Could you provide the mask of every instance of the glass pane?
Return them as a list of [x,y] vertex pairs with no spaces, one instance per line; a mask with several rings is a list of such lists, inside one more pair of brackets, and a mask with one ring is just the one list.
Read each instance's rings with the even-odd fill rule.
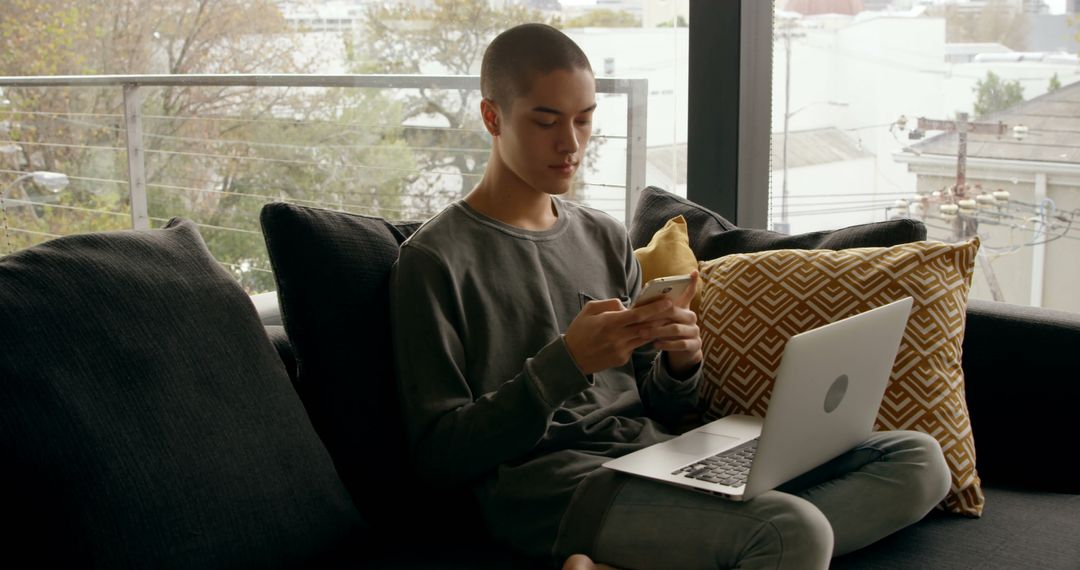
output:
[[1072,293],[1080,279],[1074,264],[1080,248],[1080,180],[1080,34],[1075,3],[1009,0],[928,3],[899,0],[855,3],[780,0],[774,21],[773,136],[770,226],[793,234],[908,216],[925,222],[930,240],[959,241],[978,235],[983,244],[970,297],[1080,311],[1080,298]]
[[[685,195],[685,161],[689,2],[666,0],[647,2],[598,2],[594,0],[540,0],[493,2],[486,0],[449,1],[388,3],[364,10],[357,20],[357,32],[349,36],[349,71],[359,72],[478,75],[484,49],[499,31],[524,22],[545,22],[560,28],[584,50],[598,78],[648,78],[646,182]],[[594,120],[594,133],[577,189],[568,197],[604,210],[621,220],[625,217],[627,174],[627,96],[600,93]],[[479,128],[479,92],[411,95],[404,109],[405,118],[413,124],[442,125],[454,128]],[[479,153],[468,166],[468,174],[481,175],[488,156]],[[462,195],[471,189],[478,177],[467,178],[460,190]],[[489,140],[481,132],[476,141],[478,147],[485,147]]]
[[[15,0],[0,18],[0,33],[17,49],[0,52],[0,75],[223,74],[311,73],[312,86],[290,87],[203,85],[140,88],[147,205],[151,228],[177,215],[195,220],[215,257],[252,293],[274,286],[258,225],[261,205],[277,200],[399,219],[424,219],[469,191],[484,171],[491,142],[479,119],[479,92],[473,88],[334,87],[318,84],[318,75],[345,74],[478,75],[483,50],[497,33],[518,23],[540,21],[560,27],[586,51],[598,78],[648,78],[646,164],[628,165],[628,95],[599,92],[592,142],[575,189],[568,196],[625,219],[629,171],[644,171],[644,181],[685,195],[686,89],[689,9],[687,0],[604,2],[592,0],[407,0],[384,2],[297,1],[197,2]],[[124,98],[121,86],[24,88],[0,85],[0,183],[5,184],[5,253],[56,236],[75,232],[131,227]],[[66,173],[69,184],[61,193],[47,190],[29,174],[45,169]]]

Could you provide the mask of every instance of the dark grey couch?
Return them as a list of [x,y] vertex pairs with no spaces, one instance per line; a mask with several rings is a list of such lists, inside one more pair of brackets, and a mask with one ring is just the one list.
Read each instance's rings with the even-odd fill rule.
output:
[[[1080,315],[971,299],[963,348],[967,396],[977,450],[978,469],[987,495],[984,515],[979,520],[934,512],[915,525],[862,550],[834,560],[833,569],[899,569],[1028,568],[1074,570],[1080,567],[1080,477],[1067,467],[1080,431],[1071,407],[1080,401],[1080,380],[1065,361],[1080,349]],[[390,564],[391,554],[385,553],[379,567],[429,568],[516,567],[527,563],[492,545],[474,545],[463,548],[453,545],[439,552],[417,551],[402,545],[405,558]],[[295,358],[282,326],[267,328],[284,361],[295,371]]]
[[985,487],[986,501],[983,517],[973,519],[933,513],[919,523],[868,548],[836,560],[834,568],[1080,568],[1080,477],[1069,466],[1080,429],[1071,407],[1080,400],[1080,378],[1068,361],[1080,345],[1080,315],[971,299],[968,308],[963,354],[967,401],[976,445],[977,469]]
[[[979,520],[932,513],[925,521],[884,542],[836,561],[836,567],[950,568],[1035,566],[1049,568],[1080,568],[1080,482],[1056,460],[1080,432],[1067,409],[1080,398],[1080,386],[1062,365],[1070,347],[1080,347],[1080,316],[972,300],[964,349],[964,362],[980,472],[987,486],[986,514]],[[273,334],[286,362],[301,360],[296,387],[309,406],[349,488],[366,495],[361,501],[368,517],[386,521],[384,544],[405,544],[395,548],[411,554],[414,567],[474,567],[486,559],[491,567],[518,567],[529,564],[487,544],[474,533],[480,523],[467,497],[441,495],[398,510],[394,504],[380,507],[378,498],[362,490],[395,488],[395,483],[364,472],[351,450],[365,439],[354,418],[337,412],[344,398],[355,402],[344,407],[365,406],[374,426],[398,425],[388,402],[393,402],[392,370],[379,369],[384,390],[354,393],[345,370],[361,345],[365,354],[389,354],[393,349],[380,332],[389,318],[378,306],[340,293],[341,287],[374,299],[386,294],[384,279],[400,242],[417,229],[414,223],[397,223],[276,203],[263,209],[262,224],[275,271],[285,326]],[[915,222],[901,221],[795,236],[737,228],[710,211],[656,188],[646,189],[629,232],[635,246],[642,246],[669,217],[681,213],[687,218],[693,247],[701,260],[734,252],[781,248],[839,248],[900,243],[925,238],[925,228]],[[418,529],[430,540],[414,542],[416,511],[440,530]],[[377,452],[393,456],[403,454],[400,441]],[[351,324],[361,316],[369,326],[358,333]],[[297,338],[298,347],[288,344],[284,328]],[[433,546],[415,553],[416,543]],[[362,267],[355,267],[356,259],[366,259]],[[331,299],[334,311],[323,309]]]
[[[395,399],[386,307],[387,275],[400,243],[418,225],[278,204],[266,207],[261,218],[275,272],[284,326],[263,326],[243,293],[213,261],[190,223],[174,222],[164,231],[111,233],[64,238],[0,260],[0,443],[6,462],[0,481],[16,531],[0,535],[0,545],[11,560],[32,559],[44,565],[72,567],[171,567],[544,568],[551,561],[523,559],[488,540],[474,504],[463,490],[421,485],[410,470]],[[1080,347],[1080,315],[974,301],[969,304],[963,363],[980,472],[987,489],[986,511],[980,520],[932,514],[923,521],[864,550],[834,561],[837,568],[1080,568],[1080,480],[1065,467],[1079,431],[1069,409],[1080,397],[1071,350]],[[795,238],[725,227],[711,214],[654,191],[634,225],[631,238],[639,242],[672,207],[690,214],[697,247],[847,247],[866,229],[878,243],[919,239],[919,225],[878,226]],[[706,240],[710,218],[728,241]]]

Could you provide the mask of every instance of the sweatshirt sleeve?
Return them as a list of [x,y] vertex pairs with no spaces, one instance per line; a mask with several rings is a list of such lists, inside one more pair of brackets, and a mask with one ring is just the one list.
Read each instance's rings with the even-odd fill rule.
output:
[[570,355],[561,334],[526,360],[518,373],[501,384],[496,391],[475,395],[470,388],[463,338],[467,338],[465,318],[456,283],[440,259],[419,247],[406,243],[391,274],[391,312],[399,397],[415,464],[424,478],[436,478],[447,483],[465,481],[530,452],[542,437],[554,412],[565,400],[589,387],[592,382],[580,370]]
[[[669,374],[660,351],[653,349],[651,344],[640,348],[634,352],[632,359],[639,392],[647,415],[666,425],[675,425],[688,413],[695,410],[699,399],[698,387],[702,372],[702,366],[698,366],[694,373],[686,379],[677,379]],[[640,264],[633,253],[628,241],[629,254],[625,261],[627,273],[627,288],[631,293],[630,298],[635,299],[642,289]]]

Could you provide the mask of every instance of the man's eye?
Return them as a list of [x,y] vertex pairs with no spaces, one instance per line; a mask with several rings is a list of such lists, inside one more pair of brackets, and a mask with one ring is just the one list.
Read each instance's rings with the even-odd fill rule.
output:
[[547,128],[549,127],[553,127],[556,123],[555,121],[548,123],[538,121],[535,123],[539,126]]
[[591,121],[589,120],[579,120],[575,122],[579,125],[584,126],[591,124]]

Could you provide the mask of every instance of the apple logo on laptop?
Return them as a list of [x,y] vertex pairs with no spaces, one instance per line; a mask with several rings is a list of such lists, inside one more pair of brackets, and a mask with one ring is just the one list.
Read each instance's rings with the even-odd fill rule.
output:
[[832,384],[827,392],[824,403],[824,409],[826,413],[830,413],[837,408],[845,396],[849,383],[847,374],[842,374]]

